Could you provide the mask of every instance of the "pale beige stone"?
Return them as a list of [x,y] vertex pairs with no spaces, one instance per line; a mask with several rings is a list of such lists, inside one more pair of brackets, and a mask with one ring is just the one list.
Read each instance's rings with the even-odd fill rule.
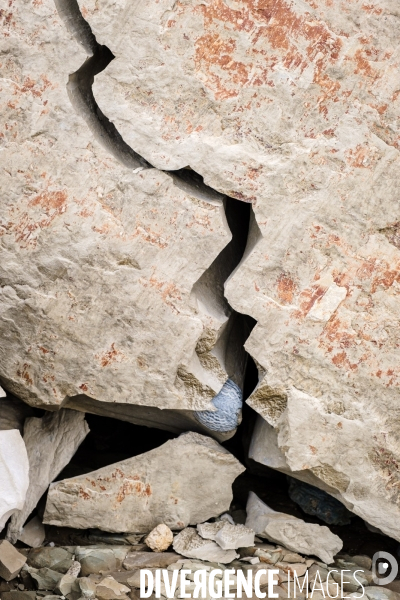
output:
[[237,459],[214,440],[196,433],[191,432],[182,435],[149,452],[81,476],[57,482],[50,486],[43,523],[54,525],[84,529],[91,527],[107,531],[143,533],[153,529],[162,520],[170,529],[178,530],[216,516],[227,510],[232,499],[232,482],[244,469]]
[[40,547],[43,543],[45,539],[45,529],[41,521],[37,515],[29,521],[23,527],[18,539],[28,546],[32,548],[36,548]]
[[227,323],[231,309],[213,316],[199,310],[191,293],[193,287],[231,240],[220,194],[174,183],[176,179],[151,167],[143,170],[144,160],[134,166],[131,151],[112,153],[103,136],[93,137],[85,122],[85,115],[77,114],[71,102],[79,84],[71,75],[79,69],[93,49],[90,36],[81,46],[66,29],[52,0],[45,0],[33,8],[23,3],[13,8],[13,18],[6,21],[6,34],[2,39],[2,86],[0,92],[2,111],[1,142],[4,150],[0,185],[10,191],[0,209],[1,255],[0,332],[3,342],[0,354],[0,379],[9,390],[32,405],[51,408],[69,407],[181,432],[189,429],[206,430],[193,418],[193,410],[214,410],[210,402],[228,377],[223,350],[218,357],[212,352]]
[[225,564],[233,561],[239,555],[233,550],[223,550],[215,541],[204,539],[198,535],[196,529],[188,527],[182,531],[174,538],[173,547],[176,552],[186,557]]
[[0,540],[0,576],[7,581],[14,579],[19,573],[26,562],[26,557],[16,549],[6,540]]
[[154,551],[157,552],[162,552],[168,549],[172,543],[173,539],[173,534],[171,530],[167,525],[163,524],[158,524],[150,533],[145,540],[146,545]]
[[[273,419],[282,403],[299,393],[300,411],[312,404],[313,419],[307,416],[299,429],[293,427],[290,406],[277,427],[291,472],[311,470],[321,488],[332,490],[353,512],[400,541],[400,504],[396,477],[386,466],[400,462],[398,424],[400,420],[398,350],[400,237],[397,180],[400,162],[398,130],[400,77],[397,54],[399,17],[397,0],[375,0],[373,4],[355,0],[339,11],[335,2],[240,2],[223,0],[207,3],[197,0],[171,4],[169,0],[144,0],[129,12],[126,0],[103,0],[100,11],[96,0],[80,0],[99,43],[106,44],[116,57],[94,81],[94,96],[130,146],[159,168],[193,167],[215,189],[252,202],[261,235],[253,237],[254,245],[225,287],[226,295],[233,309],[252,316],[258,323],[245,346],[260,366],[265,391],[249,401],[260,413],[274,396]],[[316,430],[322,435],[315,445],[311,440]]]
[[[257,535],[266,538],[271,541],[282,545],[289,550],[308,555],[315,555],[328,564],[333,563],[333,557],[341,550],[343,543],[341,539],[330,531],[328,527],[306,522],[294,516],[274,511],[257,497],[255,493],[250,492],[246,508],[247,512],[246,526],[254,530]],[[301,563],[297,569],[305,572],[307,566]],[[292,567],[288,566],[287,571]]]

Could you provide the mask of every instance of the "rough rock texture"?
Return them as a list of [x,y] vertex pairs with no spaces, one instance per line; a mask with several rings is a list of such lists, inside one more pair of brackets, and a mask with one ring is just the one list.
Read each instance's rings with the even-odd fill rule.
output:
[[[2,39],[2,83],[0,94],[3,122],[0,138],[4,148],[1,178],[3,189],[11,189],[0,209],[1,266],[0,331],[3,341],[0,351],[0,378],[6,388],[33,405],[56,408],[62,405],[181,432],[192,427],[206,431],[193,417],[193,410],[214,410],[211,401],[228,378],[223,351],[218,359],[212,352],[227,323],[230,311],[211,313],[199,309],[191,294],[192,288],[232,238],[222,205],[222,196],[211,190],[194,189],[155,169],[143,169],[146,161],[129,162],[133,152],[125,151],[128,163],[115,159],[107,144],[108,135],[96,136],[107,143],[104,150],[87,127],[83,116],[74,112],[66,87],[70,75],[81,66],[90,50],[91,36],[84,50],[67,31],[52,0],[44,0],[32,7],[22,3],[1,14],[6,34]],[[72,98],[76,91],[73,77],[69,89]]]
[[235,549],[254,546],[254,538],[255,534],[253,530],[249,529],[243,525],[236,525],[222,520],[214,523],[203,523],[197,525],[197,530],[200,536],[204,539],[209,539],[217,542],[220,547],[225,550],[230,549]]
[[67,409],[63,409],[56,413],[50,413],[41,418],[31,418],[26,421],[24,429],[24,440],[28,455],[30,480],[23,509],[12,517],[8,530],[8,536],[12,541],[16,541],[26,520],[50,484],[70,461],[77,449],[88,433],[89,429],[82,413]]
[[161,521],[173,529],[181,529],[190,524],[196,524],[228,510],[232,497],[232,482],[245,469],[227,450],[211,439],[196,433],[188,433],[167,442],[156,449],[85,475],[57,482],[50,486],[44,518],[45,523],[67,527],[82,528],[95,527],[106,531],[144,533],[150,531]]
[[26,448],[23,440],[18,430],[6,430],[0,432],[0,531],[3,529],[9,517],[18,510],[23,508],[29,484],[29,463]]
[[[400,247],[398,200],[400,81],[397,46],[400,15],[397,0],[352,0],[338,10],[335,2],[316,0],[217,0],[208,4],[200,0],[144,0],[133,7],[124,0],[81,0],[82,10],[100,43],[108,45],[115,58],[96,78],[93,90],[101,108],[116,125],[126,142],[157,168],[178,169],[189,165],[217,190],[252,203],[255,214],[244,259],[225,287],[231,307],[258,320],[246,346],[265,375],[250,403],[277,431],[278,445],[292,474],[309,473],[316,484],[340,498],[347,507],[375,526],[400,540],[399,459],[399,387],[398,338]],[[111,410],[129,419],[183,429],[183,423],[156,409],[210,410],[210,401],[226,380],[227,370],[210,354],[225,322],[190,305],[190,291],[229,239],[219,207],[197,199],[174,185],[168,175],[150,169],[134,174],[133,165],[147,166],[114,139],[102,151],[95,140],[102,138],[100,121],[84,107],[78,90],[85,73],[71,77],[70,94],[75,106],[91,125],[93,134],[72,110],[65,93],[66,76],[81,67],[86,55],[67,33],[49,0],[29,6],[23,3],[4,12],[2,111],[7,122],[1,134],[8,151],[2,174],[5,189],[13,188],[2,205],[1,322],[0,375],[5,386],[33,404],[60,405],[65,399],[96,412]],[[94,52],[93,40],[88,34],[87,54]],[[68,4],[58,0],[61,15]]]
[[[116,57],[95,80],[94,94],[102,109],[116,125],[126,142],[158,168],[179,168],[188,164],[218,190],[252,202],[262,237],[254,237],[254,247],[225,287],[229,302],[237,311],[251,315],[259,322],[245,346],[267,374],[251,404],[273,422],[292,471],[312,470],[321,485],[329,485],[356,513],[400,540],[400,517],[397,465],[400,458],[398,385],[400,372],[397,357],[400,247],[397,178],[400,163],[398,126],[400,77],[397,52],[399,17],[397,0],[352,1],[339,11],[335,2],[289,0],[237,2],[222,0],[210,3],[194,0],[173,4],[168,0],[145,0],[128,11],[125,0],[103,0],[100,10],[96,0],[82,1],[84,13],[100,43],[107,45]],[[293,396],[302,407],[312,406],[314,419],[304,418],[304,423],[287,440]],[[316,430],[322,437],[309,442]]]
[[328,564],[333,563],[333,558],[341,549],[343,545],[342,540],[326,527],[306,522],[291,515],[274,511],[258,498],[255,493],[250,492],[246,508],[247,514],[246,526],[254,530],[257,535],[282,545],[294,552],[301,552],[305,554],[318,556],[324,562]]
[[14,579],[19,573],[26,562],[26,557],[19,552],[6,540],[2,540],[0,543],[0,576],[7,581]]
[[192,558],[225,564],[233,561],[238,556],[234,550],[223,550],[215,541],[204,539],[198,535],[196,529],[189,527],[180,532],[174,539],[173,547],[176,552],[188,558]]
[[147,546],[152,550],[156,552],[162,552],[168,549],[172,543],[173,539],[173,534],[170,528],[164,524],[158,524],[149,534],[144,541]]

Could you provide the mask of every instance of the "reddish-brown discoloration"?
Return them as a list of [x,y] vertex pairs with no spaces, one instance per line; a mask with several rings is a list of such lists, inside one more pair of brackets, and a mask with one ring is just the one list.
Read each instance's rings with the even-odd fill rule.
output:
[[171,282],[166,282],[158,280],[154,275],[148,280],[140,279],[139,282],[145,287],[150,287],[156,289],[160,294],[162,301],[171,308],[174,312],[179,313],[179,310],[177,306],[178,302],[182,300],[182,294],[176,284]]
[[326,293],[326,287],[315,285],[310,288],[305,289],[300,293],[299,298],[299,304],[300,310],[295,312],[294,316],[297,318],[305,317],[311,309],[316,302]]
[[30,373],[29,372],[30,364],[29,366],[26,362],[25,364],[23,364],[22,368],[17,369],[17,373],[16,371],[17,376],[21,378],[25,381],[27,385],[32,386],[33,384],[33,379]]
[[[311,62],[314,66],[314,82],[322,89],[319,103],[321,112],[326,110],[323,105],[326,100],[334,99],[340,88],[339,82],[331,79],[325,69],[337,61],[342,47],[342,40],[330,31],[325,23],[307,15],[297,14],[290,3],[284,0],[251,0],[238,9],[231,8],[222,0],[217,0],[208,4],[201,4],[197,9],[203,16],[205,33],[197,40],[195,59],[196,66],[207,86],[213,89],[217,99],[222,100],[238,96],[242,87],[258,87],[264,85],[275,85],[271,79],[275,67],[280,64],[297,77],[303,73]],[[227,31],[245,33],[248,44],[245,61],[235,58],[237,47],[237,36],[226,37]]]
[[65,212],[67,208],[67,194],[65,190],[53,191],[55,192],[46,191],[30,199],[24,207],[24,205],[10,206],[8,222],[4,222],[0,223],[2,227],[0,235],[13,233],[16,241],[21,248],[34,248],[37,244],[38,236],[43,229],[50,227],[54,220]]
[[296,285],[292,278],[287,274],[283,273],[278,277],[277,286],[277,291],[280,301],[285,304],[292,304],[293,300],[296,289]]
[[119,350],[115,347],[115,343],[112,343],[110,348],[111,349],[99,355],[95,355],[95,359],[96,357],[100,362],[102,368],[106,367],[116,362],[120,362],[125,357],[124,353]]

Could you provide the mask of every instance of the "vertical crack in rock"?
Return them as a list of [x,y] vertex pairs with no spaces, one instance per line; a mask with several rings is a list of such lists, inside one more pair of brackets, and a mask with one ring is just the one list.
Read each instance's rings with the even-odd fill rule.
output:
[[[262,237],[251,205],[222,194],[205,184],[202,176],[188,166],[181,169],[163,172],[172,177],[175,185],[187,193],[199,199],[224,207],[227,224],[233,238],[195,284],[192,290],[192,298],[199,312],[214,323],[211,329],[205,326],[205,333],[198,342],[195,353],[195,370],[205,373],[217,371],[222,388],[211,400],[212,410],[195,411],[196,419],[210,430],[223,433],[232,431],[240,424],[245,372],[249,355],[243,347],[257,321],[251,317],[237,312],[229,305],[224,292],[224,286],[235,271],[251,252],[258,241]],[[75,111],[84,119],[97,141],[119,162],[133,171],[154,168],[147,160],[137,153],[125,142],[115,126],[103,113],[95,100],[92,88],[95,76],[106,68],[115,57],[109,48],[98,43],[88,23],[83,17],[76,0],[54,0],[60,17],[73,37],[86,51],[88,58],[78,70],[70,75],[67,87],[68,94]],[[176,376],[184,382],[198,377],[184,366]]]
[[227,375],[227,379],[219,393],[213,398],[212,403],[216,410],[198,411],[194,414],[201,423],[213,431],[226,432],[234,430],[240,423],[243,395],[244,379],[248,357],[244,345],[256,322],[249,316],[238,313],[229,304],[225,296],[225,284],[239,266],[246,254],[248,244],[254,236],[254,225],[258,230],[252,205],[227,197],[224,201],[225,212],[232,239],[194,285],[192,293],[199,310],[222,324],[219,337],[210,352],[216,358]]
[[[115,159],[133,171],[154,168],[149,162],[136,152],[125,142],[115,126],[103,113],[95,100],[92,88],[95,76],[106,68],[115,57],[109,48],[98,43],[89,25],[82,15],[77,0],[54,0],[59,15],[69,32],[87,53],[88,58],[78,70],[70,75],[67,87],[68,95],[75,110],[85,121],[96,139],[106,151],[110,153]],[[163,171],[172,177],[176,186],[198,198],[216,204],[221,204],[224,196],[205,184],[202,177],[188,167],[173,171]]]

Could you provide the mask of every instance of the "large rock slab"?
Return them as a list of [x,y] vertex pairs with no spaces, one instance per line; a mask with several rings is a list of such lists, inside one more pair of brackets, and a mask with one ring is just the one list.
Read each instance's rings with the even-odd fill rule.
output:
[[[2,67],[0,101],[2,109],[1,142],[4,149],[0,184],[10,192],[0,207],[1,266],[0,315],[0,378],[5,388],[32,405],[53,409],[62,406],[110,415],[145,425],[163,427],[178,432],[192,428],[207,431],[193,416],[193,411],[215,410],[211,402],[228,378],[223,351],[218,359],[212,352],[228,320],[230,310],[212,315],[200,310],[191,296],[192,288],[232,239],[220,195],[201,186],[187,185],[139,160],[103,130],[96,138],[86,126],[85,118],[98,120],[93,106],[76,114],[66,89],[70,74],[76,72],[92,51],[90,31],[82,47],[67,31],[52,0],[44,0],[32,8],[23,3],[13,8],[12,18],[3,13],[6,35],[1,39]],[[76,91],[73,78],[69,90],[73,97]]]
[[29,459],[30,479],[29,486],[23,508],[12,517],[8,531],[8,537],[15,542],[18,538],[25,522],[50,484],[70,461],[79,446],[89,432],[83,413],[67,409],[62,409],[56,413],[48,413],[43,418],[27,418],[24,429],[24,440]]
[[[399,19],[396,0],[354,0],[339,12],[334,2],[271,0],[245,2],[191,0],[171,5],[170,0],[145,0],[132,7],[123,0],[85,0],[81,6],[100,43],[107,44],[116,58],[96,78],[94,89],[97,101],[133,149],[160,169],[192,167],[216,190],[253,203],[255,217],[245,258],[224,289],[232,308],[259,321],[246,345],[265,376],[250,404],[271,421],[291,472],[311,471],[317,485],[334,493],[361,518],[400,540],[398,479],[400,410],[398,352],[400,236],[398,202],[400,79],[397,54]],[[49,0],[32,8],[21,3],[5,21],[2,104],[7,122],[2,139],[9,151],[3,173],[5,189],[13,187],[2,206],[1,332],[7,342],[0,349],[0,375],[5,385],[32,404],[59,405],[69,398],[102,411],[111,401],[132,420],[169,426],[167,409],[208,411],[228,372],[212,353],[224,322],[190,306],[190,291],[228,241],[220,207],[195,198],[155,169],[133,173],[131,152],[117,143],[99,149],[99,120],[86,113],[94,134],[89,134],[82,119],[72,113],[64,88],[69,73],[75,73],[87,55],[68,35]],[[69,24],[86,32],[88,55],[94,51],[93,38],[76,15]],[[79,76],[71,77],[70,95],[79,110]],[[313,408],[300,427],[292,425],[306,409]]]
[[216,516],[228,509],[232,498],[232,483],[237,476],[244,471],[244,467],[224,448],[212,439],[196,433],[188,433],[167,442],[158,448],[151,451],[82,476],[56,482],[50,486],[43,522],[53,525],[78,528],[98,528],[106,531],[143,533],[150,532],[160,521],[176,531],[190,524],[196,524]]
[[[129,11],[125,0],[101,0],[101,11],[96,0],[80,2],[99,42],[108,46],[116,57],[94,81],[95,98],[129,144],[158,168],[178,168],[190,164],[215,189],[252,202],[261,236],[254,235],[252,249],[226,286],[226,296],[235,310],[252,316],[259,322],[245,345],[266,377],[250,404],[261,413],[270,413],[292,472],[311,470],[321,488],[328,486],[357,514],[400,541],[400,516],[397,465],[400,459],[399,428],[400,423],[398,348],[400,237],[397,180],[400,162],[398,129],[400,76],[397,53],[399,18],[397,0],[353,1],[338,12],[336,2],[272,0],[244,2],[192,0],[171,5],[170,0],[145,0]],[[292,428],[293,396],[297,407],[313,406],[314,419],[304,418],[301,428]],[[322,433],[315,443],[308,441],[318,429]]]
[[275,511],[259,499],[255,493],[250,492],[246,508],[247,514],[246,526],[252,529],[258,535],[276,543],[281,544],[290,550],[308,555],[318,556],[324,562],[328,564],[332,563],[335,555],[342,549],[343,543],[341,539],[330,531],[328,527],[306,522],[294,516]]
[[0,532],[3,529],[9,517],[18,510],[22,510],[24,505],[29,483],[29,465],[27,451],[23,440],[18,430],[6,430],[0,432]]

